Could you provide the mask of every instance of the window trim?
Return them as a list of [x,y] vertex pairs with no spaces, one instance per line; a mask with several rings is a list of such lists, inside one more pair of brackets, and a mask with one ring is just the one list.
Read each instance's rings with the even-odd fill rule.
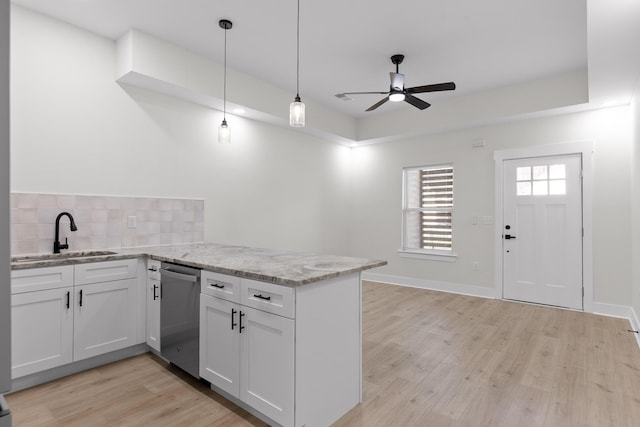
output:
[[422,259],[435,261],[456,262],[458,255],[455,251],[453,245],[454,230],[453,229],[453,206],[451,210],[451,250],[438,250],[430,249],[410,248],[406,247],[407,233],[406,215],[408,211],[422,210],[418,208],[409,208],[408,205],[407,176],[409,172],[415,171],[439,169],[449,168],[453,169],[454,181],[454,189],[455,187],[455,169],[453,163],[436,164],[408,167],[403,168],[402,173],[402,207],[401,211],[402,217],[402,223],[401,248],[397,250],[398,255],[403,258]]

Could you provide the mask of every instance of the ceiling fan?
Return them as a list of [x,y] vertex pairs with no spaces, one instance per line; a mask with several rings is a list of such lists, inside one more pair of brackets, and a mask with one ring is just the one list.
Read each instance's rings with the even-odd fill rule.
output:
[[397,54],[390,57],[391,61],[396,67],[396,72],[390,72],[390,79],[391,83],[389,92],[347,92],[335,95],[339,98],[343,98],[349,95],[374,94],[386,94],[387,96],[367,109],[366,111],[373,111],[388,101],[397,102],[404,101],[421,110],[428,108],[430,104],[412,95],[414,94],[430,92],[455,90],[456,86],[454,82],[450,82],[405,88],[404,85],[404,74],[399,74],[399,65],[404,61],[404,55]]

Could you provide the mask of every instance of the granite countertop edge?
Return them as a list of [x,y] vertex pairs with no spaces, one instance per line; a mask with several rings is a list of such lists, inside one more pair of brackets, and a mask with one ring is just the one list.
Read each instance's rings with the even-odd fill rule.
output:
[[[275,251],[259,248],[201,243],[196,244],[155,246],[109,249],[114,253],[91,256],[84,255],[92,251],[82,251],[63,254],[62,258],[44,258],[47,254],[34,254],[26,261],[17,261],[21,256],[12,257],[11,268],[15,270],[50,267],[146,257],[150,259],[186,265],[217,273],[224,274],[286,286],[299,286],[357,273],[366,270],[386,265],[387,261],[380,260],[317,254]],[[244,268],[236,262],[244,257],[243,252],[255,261],[264,259],[272,267],[284,272],[280,274],[267,271],[260,271],[260,267]],[[324,268],[305,272],[305,263],[322,263]],[[227,250],[233,253],[227,261],[222,254],[208,257],[208,253]],[[273,261],[273,259],[283,255],[285,259]],[[167,252],[177,252],[177,254],[167,254]]]

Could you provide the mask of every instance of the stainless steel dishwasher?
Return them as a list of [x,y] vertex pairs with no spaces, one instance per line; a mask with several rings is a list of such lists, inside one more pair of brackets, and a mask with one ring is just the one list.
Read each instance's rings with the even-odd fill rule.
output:
[[200,285],[201,269],[163,262],[161,266],[161,302],[160,329],[161,355],[172,363],[193,376],[199,379],[199,325]]

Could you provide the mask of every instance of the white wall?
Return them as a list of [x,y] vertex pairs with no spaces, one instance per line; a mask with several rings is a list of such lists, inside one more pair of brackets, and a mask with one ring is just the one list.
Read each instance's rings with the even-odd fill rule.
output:
[[640,80],[636,87],[635,95],[632,101],[631,109],[632,111],[633,135],[632,176],[632,190],[631,194],[632,208],[632,276],[633,300],[633,305],[636,315],[640,315]]
[[299,132],[229,115],[227,119],[232,129],[232,145],[217,144],[217,127],[223,118],[220,112],[140,89],[118,85],[115,81],[115,42],[22,8],[12,6],[12,154],[12,191],[23,192],[201,198],[205,200],[205,241],[344,254],[348,249],[349,150]]
[[10,369],[11,341],[10,336],[11,328],[10,303],[10,268],[9,261],[10,255],[9,214],[10,210],[9,195],[10,186],[9,165],[10,131],[9,71],[10,47],[9,43],[10,33],[10,0],[0,0],[0,344],[0,394],[10,388]]
[[[493,289],[493,225],[471,225],[471,216],[493,216],[494,196],[493,150],[576,141],[593,141],[595,145],[594,166],[594,301],[628,306],[631,297],[630,214],[630,123],[628,106],[581,113],[482,127],[413,139],[363,147],[353,150],[353,205],[351,226],[353,254],[387,259],[390,265],[375,271],[381,274],[460,285],[470,285]],[[443,163],[454,162],[455,172],[454,246],[459,256],[456,263],[401,258],[396,252],[400,246],[401,232],[401,172],[403,167]],[[486,147],[476,150],[470,146],[478,137],[486,140]],[[479,262],[479,271],[473,271],[473,262]]]

